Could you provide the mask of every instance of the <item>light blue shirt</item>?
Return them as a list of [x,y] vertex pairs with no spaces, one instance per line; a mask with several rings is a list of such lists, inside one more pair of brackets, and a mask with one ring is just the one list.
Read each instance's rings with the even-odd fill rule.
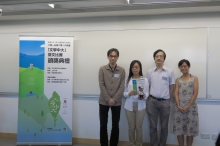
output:
[[174,73],[171,69],[165,66],[164,65],[161,71],[158,71],[157,67],[152,67],[154,68],[149,69],[146,76],[149,82],[150,88],[150,95],[151,95],[157,98],[169,99],[170,97],[169,88],[170,90],[169,86],[175,84],[175,80]]

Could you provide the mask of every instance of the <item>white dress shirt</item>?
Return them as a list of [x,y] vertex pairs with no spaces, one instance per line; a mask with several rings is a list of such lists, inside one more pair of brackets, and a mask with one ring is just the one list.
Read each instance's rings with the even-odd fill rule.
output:
[[127,78],[125,81],[125,85],[124,92],[123,94],[126,99],[125,103],[124,108],[130,111],[133,111],[133,102],[138,102],[138,111],[142,110],[146,108],[146,99],[148,98],[149,94],[149,86],[148,79],[143,77],[145,82],[144,81],[145,86],[144,87],[143,92],[145,96],[146,97],[142,100],[139,100],[138,97],[138,95],[133,95],[129,96],[130,91],[134,90],[133,89],[132,78],[130,80],[128,84],[127,83]]

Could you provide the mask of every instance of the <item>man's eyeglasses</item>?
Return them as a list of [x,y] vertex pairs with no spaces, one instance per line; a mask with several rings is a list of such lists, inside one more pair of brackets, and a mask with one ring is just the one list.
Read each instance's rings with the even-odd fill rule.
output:
[[110,55],[107,57],[112,58],[118,58],[118,56]]

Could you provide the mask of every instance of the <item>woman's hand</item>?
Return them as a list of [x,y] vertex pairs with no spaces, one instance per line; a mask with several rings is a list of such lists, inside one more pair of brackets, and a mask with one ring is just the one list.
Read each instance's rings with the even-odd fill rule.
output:
[[178,108],[182,113],[186,113],[184,111],[184,108],[180,106],[178,106]]
[[185,114],[188,110],[190,106],[188,105],[183,107],[184,112]]
[[137,93],[137,92],[133,90],[129,92],[129,96],[136,95]]

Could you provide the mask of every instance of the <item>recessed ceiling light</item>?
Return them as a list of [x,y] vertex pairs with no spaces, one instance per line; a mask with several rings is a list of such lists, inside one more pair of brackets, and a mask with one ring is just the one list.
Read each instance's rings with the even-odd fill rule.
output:
[[47,4],[52,8],[54,8],[56,6],[53,4]]
[[214,0],[129,0],[129,4],[168,4],[181,3],[185,3],[200,2],[211,2]]

